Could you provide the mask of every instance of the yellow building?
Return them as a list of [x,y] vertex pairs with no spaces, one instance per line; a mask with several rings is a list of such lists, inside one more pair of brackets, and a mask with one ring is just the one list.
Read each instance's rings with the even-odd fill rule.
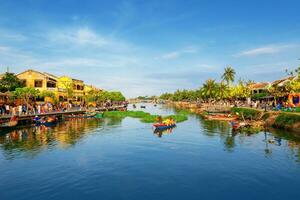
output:
[[63,76],[59,78],[57,83],[58,97],[60,101],[72,100],[73,101],[82,101],[84,96],[84,82],[81,80],[74,79],[70,77],[66,76]]
[[41,91],[51,91],[56,92],[57,90],[57,77],[53,75],[46,73],[44,73],[33,70],[30,69],[16,75],[22,81],[23,81],[26,87],[31,87],[37,89]]
[[83,81],[66,76],[58,77],[54,75],[45,72],[41,72],[34,70],[30,69],[20,73],[16,76],[22,81],[23,81],[26,87],[31,87],[37,89],[42,92],[43,91],[53,91],[59,101],[67,101],[71,100],[74,102],[79,102],[83,101],[86,94],[91,91],[103,91],[91,85],[85,85]]

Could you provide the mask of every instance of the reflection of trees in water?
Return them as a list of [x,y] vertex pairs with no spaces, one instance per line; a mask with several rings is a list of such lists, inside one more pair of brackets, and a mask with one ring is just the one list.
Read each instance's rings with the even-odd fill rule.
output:
[[200,119],[200,124],[202,125],[204,134],[211,137],[220,136],[220,137],[224,144],[225,149],[228,151],[233,151],[234,148],[236,144],[235,143],[235,134],[232,134],[230,127],[228,123],[229,122],[225,122],[210,120],[206,120]]
[[278,137],[284,139],[286,142],[286,146],[290,151],[290,158],[294,160],[295,160],[300,163],[300,134],[289,132],[288,131],[272,129],[272,130],[269,131],[276,137]]
[[0,136],[0,148],[2,148],[5,155],[8,159],[12,159],[17,156],[24,156],[33,157],[46,148],[50,148],[57,145],[61,147],[66,148],[76,144],[79,141],[86,135],[103,123],[102,121],[94,119],[78,119],[60,123],[54,127],[47,127],[43,126],[35,127],[35,126],[12,131],[6,134]]

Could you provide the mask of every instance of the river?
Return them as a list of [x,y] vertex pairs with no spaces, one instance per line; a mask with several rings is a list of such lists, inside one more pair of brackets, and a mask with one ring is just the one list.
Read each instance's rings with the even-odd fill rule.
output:
[[[151,124],[142,123],[137,119],[132,118],[118,119],[83,119],[61,122],[57,126],[49,128],[41,127],[27,127],[0,134],[0,200],[10,200],[87,199],[116,199],[135,200],[158,199],[162,200],[187,199],[248,199],[263,200],[270,199],[274,200],[279,199],[300,200],[299,188],[300,184],[300,136],[282,131],[272,132],[263,132],[256,134],[232,134],[230,128],[227,123],[207,121],[202,120],[199,116],[190,114],[188,120],[179,124],[172,132],[154,134]],[[155,107],[151,104],[147,104],[145,110],[154,114],[169,114],[176,113],[175,109],[159,105]]]

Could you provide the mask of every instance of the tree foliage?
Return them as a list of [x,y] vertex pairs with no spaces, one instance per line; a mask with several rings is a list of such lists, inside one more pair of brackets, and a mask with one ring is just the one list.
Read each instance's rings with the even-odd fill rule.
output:
[[0,92],[14,91],[17,87],[18,88],[24,87],[24,85],[20,79],[13,73],[6,72],[2,78],[1,77],[0,84]]

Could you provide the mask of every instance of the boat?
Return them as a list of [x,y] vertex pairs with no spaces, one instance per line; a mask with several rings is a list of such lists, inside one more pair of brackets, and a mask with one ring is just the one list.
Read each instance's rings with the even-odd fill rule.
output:
[[249,128],[250,126],[250,124],[245,122],[231,121],[230,124],[232,126],[232,130],[235,131],[240,131],[244,129],[242,128]]
[[97,114],[93,117],[100,119],[98,118],[103,118],[104,117],[104,113],[102,112],[103,113],[98,112],[100,113],[95,113]]
[[141,104],[140,108],[146,108],[146,106],[142,105]]
[[50,117],[40,118],[36,116],[34,119],[35,125],[38,126],[44,125],[45,126],[49,127],[54,126],[58,123],[58,119],[55,117]]
[[80,114],[76,115],[72,114],[73,115],[69,115],[63,116],[67,119],[81,119],[92,118],[96,118],[94,117],[98,114],[94,113],[92,114]]
[[0,128],[9,128],[17,126],[18,122],[18,120],[16,116],[14,116],[7,122],[5,122],[0,124]]
[[163,123],[157,123],[152,125],[155,127],[155,130],[162,130],[171,129],[177,126],[175,125],[177,124],[173,124],[167,125]]
[[134,110],[136,107],[136,105],[134,103],[133,106]]
[[238,119],[238,116],[235,116],[223,114],[216,114],[214,115],[208,115],[204,116],[205,119],[210,120],[226,121],[234,121]]

